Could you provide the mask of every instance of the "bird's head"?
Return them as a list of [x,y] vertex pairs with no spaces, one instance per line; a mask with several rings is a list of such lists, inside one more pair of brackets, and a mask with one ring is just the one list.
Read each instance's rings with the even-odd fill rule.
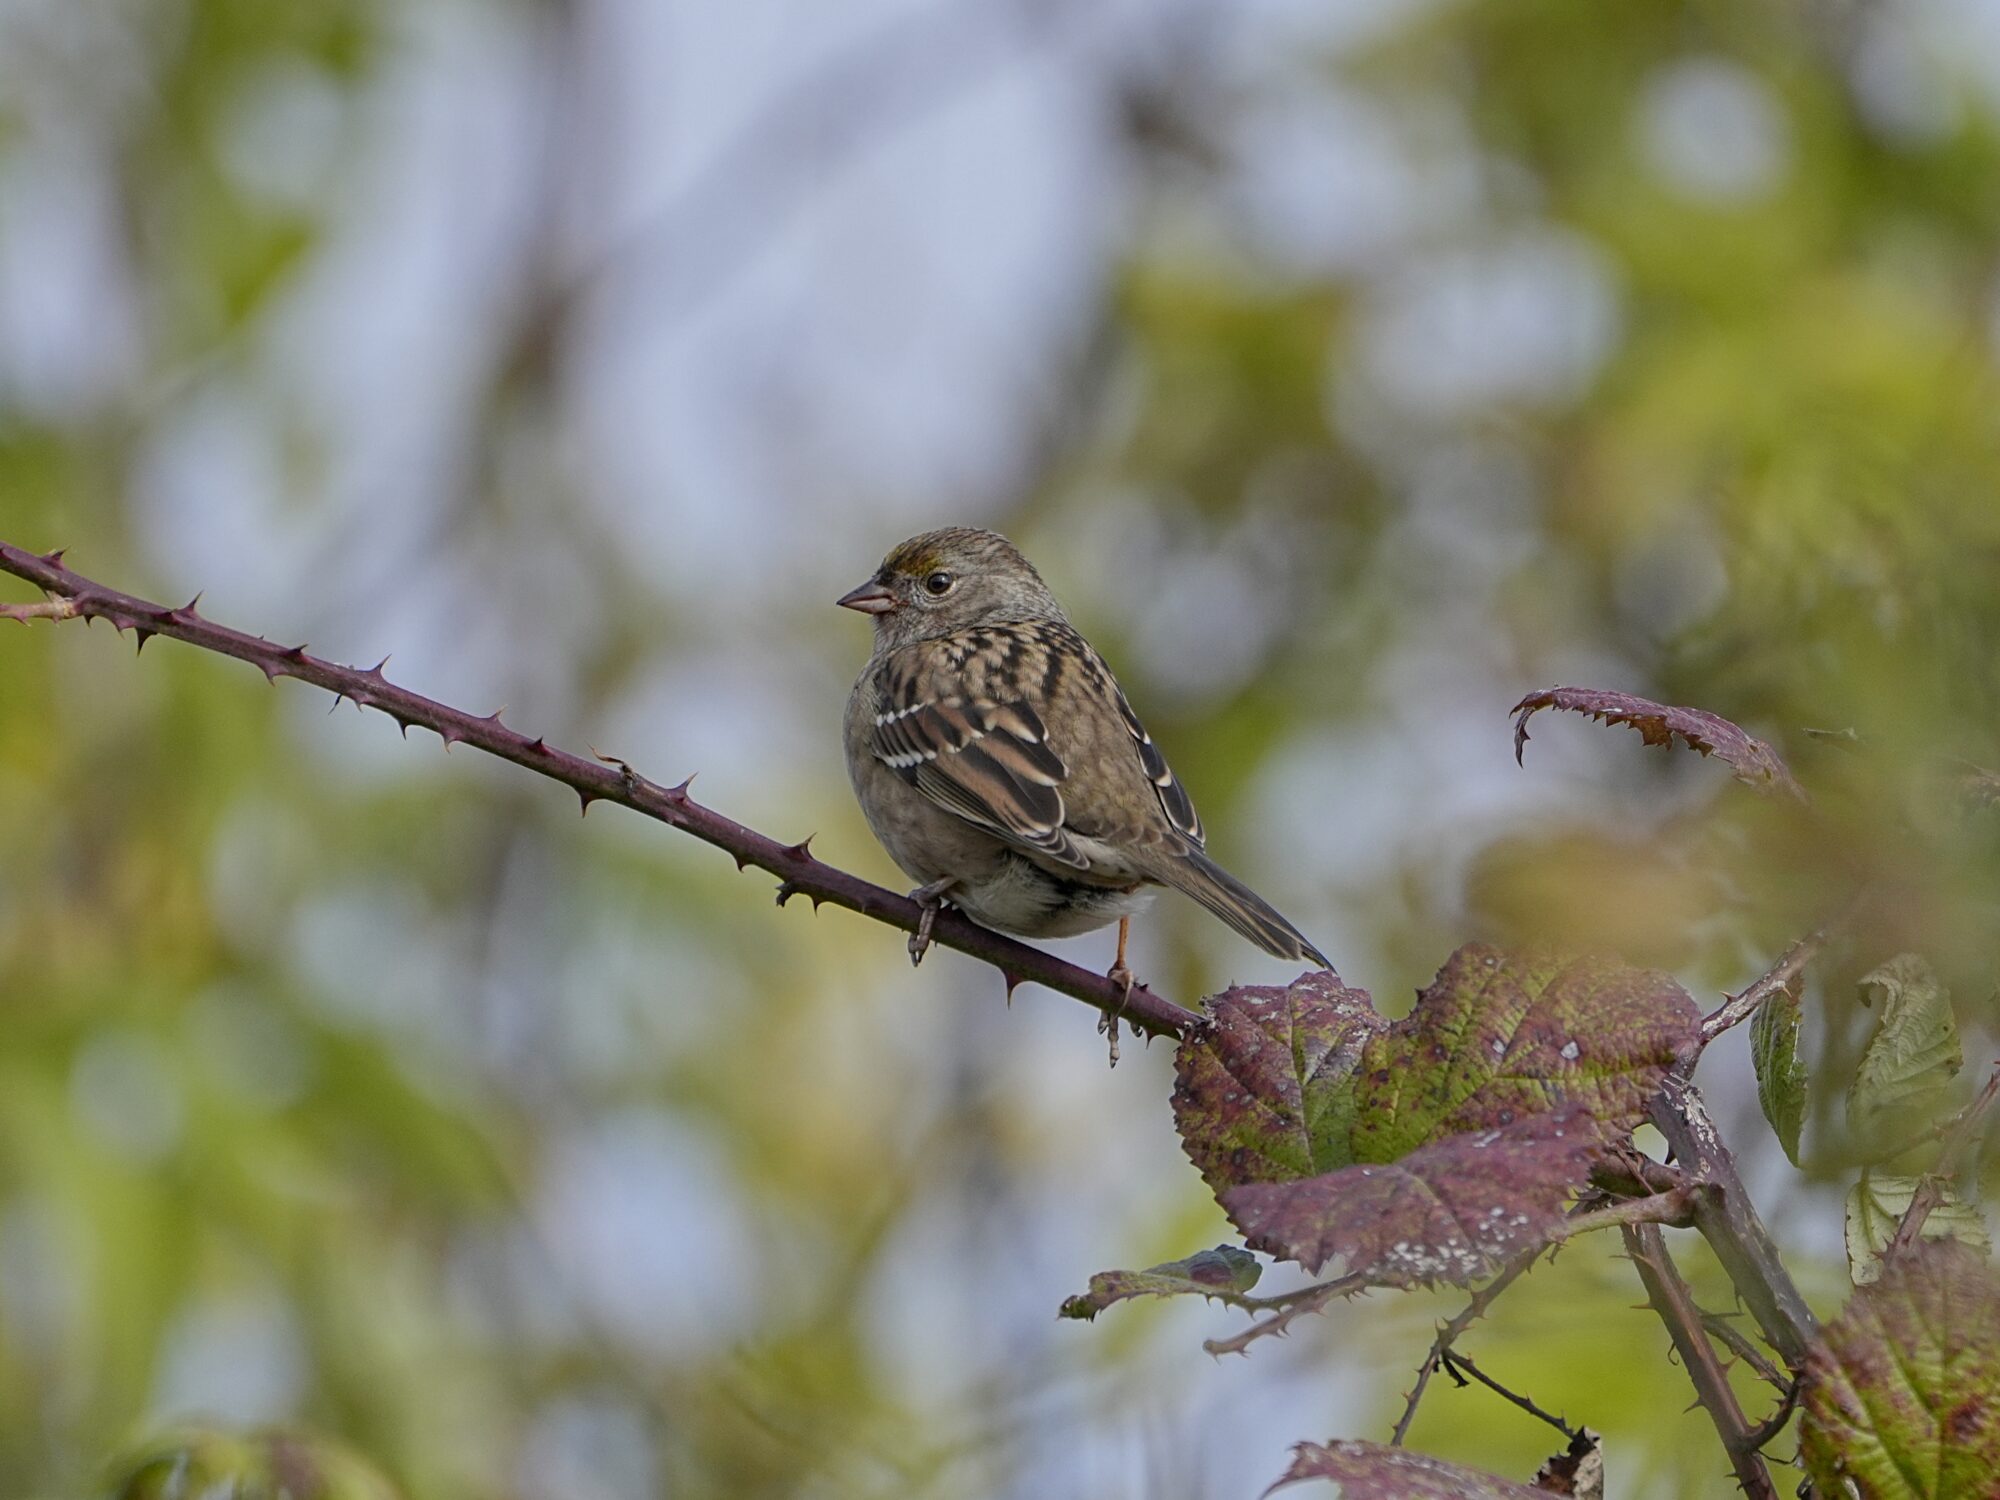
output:
[[1032,565],[1008,540],[994,532],[970,528],[947,528],[918,535],[892,549],[874,575],[837,600],[838,604],[873,616],[878,644],[891,648],[984,624],[1062,618],[1062,611]]

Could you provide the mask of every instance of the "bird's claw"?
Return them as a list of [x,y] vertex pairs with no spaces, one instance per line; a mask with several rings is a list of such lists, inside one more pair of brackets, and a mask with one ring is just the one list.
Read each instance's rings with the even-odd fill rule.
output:
[[1099,1033],[1107,1038],[1109,1057],[1108,1065],[1115,1068],[1120,1056],[1120,1021],[1136,982],[1134,972],[1119,961],[1107,973],[1106,978],[1121,989],[1119,1007],[1102,1013],[1098,1026]]
[[920,965],[931,944],[933,927],[945,893],[956,881],[948,879],[929,883],[910,892],[910,898],[921,907],[917,928],[911,934],[908,941],[908,949],[913,967]]
[[913,967],[920,965],[931,943],[931,935],[939,903],[933,902],[924,905],[917,928],[908,938],[908,950]]

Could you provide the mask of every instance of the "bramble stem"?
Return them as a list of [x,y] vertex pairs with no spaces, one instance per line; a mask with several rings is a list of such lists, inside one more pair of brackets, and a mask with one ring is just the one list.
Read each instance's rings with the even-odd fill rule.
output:
[[[447,747],[460,742],[571,787],[587,809],[591,801],[615,802],[721,849],[743,866],[754,865],[780,877],[779,903],[797,894],[845,908],[907,932],[915,932],[924,914],[918,903],[811,857],[805,840],[788,846],[693,801],[684,782],[672,787],[653,782],[615,758],[584,759],[502,725],[500,714],[476,716],[388,682],[380,665],[367,670],[342,665],[211,622],[189,605],[172,609],[108,588],[64,567],[60,552],[40,556],[0,541],[0,568],[55,596],[49,604],[4,606],[9,617],[106,619],[120,631],[133,630],[141,646],[155,634],[255,665],[271,680],[292,677],[388,715],[405,728],[420,726],[438,734]],[[1121,1018],[1147,1034],[1179,1036],[1199,1018],[1141,985],[1127,990],[1103,976],[975,924],[956,911],[943,911],[933,921],[932,939],[998,968],[1010,986],[1027,979]]]
[[1628,1252],[1645,1288],[1649,1303],[1662,1320],[1694,1386],[1698,1401],[1709,1414],[1727,1451],[1739,1486],[1753,1500],[1779,1500],[1776,1485],[1754,1442],[1756,1435],[1742,1410],[1719,1359],[1704,1330],[1701,1314],[1667,1251],[1658,1225],[1626,1226],[1622,1232]]
[[1766,1339],[1795,1374],[1802,1367],[1818,1326],[1756,1211],[1697,1089],[1676,1074],[1672,1074],[1651,1104],[1651,1116],[1684,1171],[1698,1184],[1693,1201],[1693,1222],[1715,1252],[1737,1292]]
[[1405,1407],[1391,1435],[1390,1446],[1400,1447],[1405,1440],[1431,1376],[1458,1337],[1475,1321],[1484,1314],[1513,1281],[1528,1270],[1546,1247],[1539,1245],[1513,1258],[1488,1284],[1475,1292],[1461,1311],[1439,1328],[1432,1345],[1416,1372],[1415,1384],[1406,1397]]
[[1525,1412],[1556,1429],[1567,1439],[1574,1441],[1579,1435],[1563,1418],[1545,1410],[1531,1399],[1513,1391],[1479,1369],[1470,1357],[1461,1352],[1445,1351],[1438,1356],[1443,1369],[1463,1384],[1462,1376],[1469,1376]]
[[1731,1028],[1750,1019],[1765,1002],[1791,987],[1824,947],[1860,911],[1873,892],[1866,888],[1854,895],[1839,912],[1793,944],[1765,974],[1702,1020],[1699,1043],[1703,1047]]

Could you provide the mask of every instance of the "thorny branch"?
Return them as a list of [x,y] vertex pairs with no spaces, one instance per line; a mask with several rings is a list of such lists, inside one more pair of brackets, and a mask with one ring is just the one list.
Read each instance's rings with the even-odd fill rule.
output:
[[[296,678],[393,718],[407,732],[412,725],[436,732],[447,747],[460,742],[566,785],[577,793],[586,812],[592,801],[615,802],[720,848],[742,867],[752,865],[780,877],[779,903],[797,895],[846,908],[905,931],[915,931],[922,913],[915,901],[811,857],[808,839],[786,845],[693,801],[686,781],[670,786],[653,782],[617,759],[587,760],[504,726],[499,712],[479,717],[390,683],[381,664],[366,670],[342,665],[214,623],[199,615],[194,602],[172,609],[112,589],[65,568],[60,551],[41,556],[0,541],[0,570],[22,578],[54,597],[48,605],[6,605],[4,618],[103,619],[136,635],[140,647],[157,634],[258,666],[269,680]],[[1121,1018],[1143,1033],[1178,1036],[1196,1017],[1141,985],[1126,993],[1111,980],[978,925],[948,909],[936,919],[932,940],[999,968],[1009,988],[1030,980]]]
[[1251,1343],[1268,1336],[1282,1335],[1297,1318],[1322,1310],[1332,1300],[1358,1294],[1370,1288],[1366,1277],[1351,1274],[1290,1292],[1259,1299],[1247,1299],[1239,1305],[1253,1311],[1276,1309],[1273,1315],[1228,1338],[1204,1341],[1204,1351],[1212,1355],[1244,1354]]
[[1439,1328],[1432,1345],[1416,1371],[1415,1384],[1406,1397],[1406,1405],[1392,1432],[1390,1446],[1401,1446],[1405,1440],[1431,1376],[1458,1337],[1475,1321],[1482,1316],[1508,1287],[1530,1268],[1545,1247],[1537,1246],[1508,1262],[1492,1280],[1473,1294],[1463,1309]]
[[1742,1410],[1715,1349],[1706,1336],[1700,1311],[1665,1248],[1664,1237],[1656,1225],[1637,1225],[1623,1229],[1626,1248],[1646,1290],[1648,1301],[1663,1322],[1696,1390],[1699,1403],[1708,1412],[1727,1451],[1739,1486],[1753,1500],[1778,1500],[1779,1491],[1754,1442],[1756,1434]]
[[1730,1320],[1734,1315],[1704,1310],[1700,1314],[1705,1331],[1756,1372],[1760,1378],[1782,1391],[1795,1389],[1796,1382],[1785,1375],[1750,1339],[1734,1326]]
[[[1760,1356],[1753,1360],[1761,1375],[1784,1390],[1783,1404],[1767,1421],[1752,1427],[1740,1409],[1709,1334],[1748,1360],[1755,1346],[1702,1314],[1667,1254],[1659,1224],[1692,1224],[1707,1238],[1761,1332],[1796,1376],[1817,1327],[1747,1196],[1690,1076],[1702,1048],[1791,986],[1865,898],[1857,897],[1846,910],[1794,944],[1765,975],[1703,1020],[1698,1039],[1669,1075],[1650,1110],[1680,1169],[1629,1170],[1633,1187],[1672,1187],[1573,1213],[1558,1240],[1614,1225],[1621,1229],[1639,1274],[1729,1452],[1739,1482],[1751,1497],[1777,1497],[1759,1449],[1783,1428],[1797,1399],[1797,1384]],[[582,801],[613,801],[692,835],[780,878],[779,904],[796,895],[833,903],[905,931],[914,931],[922,914],[916,902],[814,859],[805,842],[786,845],[692,801],[687,784],[656,784],[615,758],[584,759],[504,726],[500,714],[474,715],[389,683],[382,669],[345,666],[216,624],[198,615],[195,602],[172,609],[108,588],[65,568],[60,552],[40,556],[0,541],[0,567],[52,596],[43,604],[0,604],[0,620],[105,619],[144,642],[158,634],[257,666],[269,680],[290,676],[386,714],[404,727],[430,728],[447,746],[460,742],[570,786]],[[1029,979],[1129,1021],[1142,1033],[1180,1036],[1196,1017],[1140,986],[1126,995],[1109,980],[945,911],[935,921],[934,940],[999,968],[1009,987]],[[1452,1349],[1455,1341],[1550,1246],[1542,1244],[1510,1261],[1437,1331],[1390,1441],[1402,1445],[1432,1375],[1439,1369],[1470,1374],[1559,1427],[1564,1424],[1492,1382]],[[1924,1179],[1889,1248],[1889,1256],[1911,1244],[1975,1143],[1986,1112],[2000,1094],[1998,1070],[1948,1130],[1938,1169]],[[1242,1305],[1273,1314],[1233,1338],[1209,1343],[1210,1353],[1240,1352],[1254,1339],[1284,1332],[1295,1318],[1366,1287],[1361,1278],[1344,1277]]]
[[1463,1387],[1467,1375],[1519,1408],[1559,1431],[1567,1439],[1575,1440],[1580,1434],[1561,1417],[1545,1410],[1527,1396],[1515,1392],[1478,1368],[1471,1358],[1461,1352],[1445,1351],[1438,1356],[1442,1369]]
[[1697,1089],[1672,1074],[1651,1105],[1651,1117],[1682,1167],[1699,1184],[1694,1196],[1694,1223],[1712,1247],[1742,1301],[1767,1340],[1794,1372],[1801,1368],[1818,1326],[1754,1207]]
[[1699,1046],[1704,1047],[1727,1030],[1752,1018],[1761,1006],[1776,995],[1789,990],[1828,942],[1861,910],[1872,894],[1866,887],[1851,898],[1840,912],[1794,943],[1767,972],[1739,994],[1728,998],[1725,1004],[1704,1018],[1700,1031]]
[[1695,1199],[1694,1222],[1720,1259],[1738,1294],[1768,1341],[1796,1375],[1818,1326],[1755,1209],[1691,1077],[1702,1050],[1719,1035],[1752,1017],[1763,1004],[1790,988],[1831,939],[1863,908],[1871,893],[1865,888],[1811,933],[1795,942],[1765,974],[1704,1019],[1697,1042],[1668,1074],[1650,1107],[1651,1119],[1666,1140],[1676,1162],[1700,1188]]

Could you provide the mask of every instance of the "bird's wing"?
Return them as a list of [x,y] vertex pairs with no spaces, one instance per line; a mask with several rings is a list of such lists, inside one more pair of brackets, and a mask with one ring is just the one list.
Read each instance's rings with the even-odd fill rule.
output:
[[1044,722],[1027,703],[963,691],[963,653],[955,663],[933,642],[889,659],[878,679],[878,704],[871,730],[871,750],[881,762],[938,805],[1045,858],[1085,871],[1091,864],[1065,827],[1066,811],[1061,788],[1069,769],[1048,743]]
[[1143,769],[1155,789],[1162,809],[1170,825],[1198,850],[1205,848],[1205,835],[1201,820],[1188,794],[1151,738],[1123,693],[1110,678],[1107,668],[1104,680],[1109,683],[1121,716],[1135,743]]

